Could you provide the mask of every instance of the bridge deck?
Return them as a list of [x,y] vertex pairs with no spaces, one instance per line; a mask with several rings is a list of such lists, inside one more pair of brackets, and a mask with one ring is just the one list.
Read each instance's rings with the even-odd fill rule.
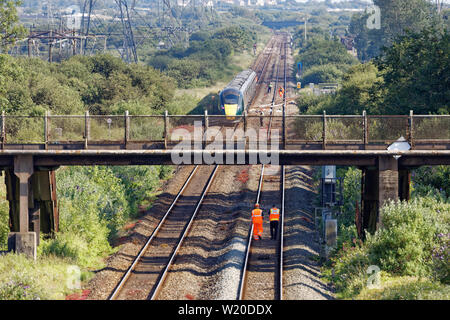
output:
[[[1,114],[0,166],[12,166],[14,155],[32,155],[36,166],[83,165],[101,164],[108,165],[149,164],[176,164],[177,155],[180,148],[185,151],[184,163],[211,164],[211,157],[221,164],[267,163],[267,149],[271,154],[272,163],[286,164],[373,165],[379,156],[402,154],[399,160],[399,166],[415,166],[429,164],[449,164],[450,142],[450,115],[393,115],[312,115],[281,116],[275,109],[272,120],[282,124],[280,128],[272,128],[270,138],[266,138],[270,115],[243,114],[232,119],[215,115],[156,115],[144,116],[118,115],[77,115],[13,116]],[[400,138],[409,143],[412,150],[404,153],[386,151],[388,146]],[[261,125],[256,129],[247,125],[251,120],[254,125],[255,120]],[[239,120],[243,125],[243,129],[233,130]],[[180,140],[187,144],[180,147]],[[241,161],[229,161],[234,158]]]

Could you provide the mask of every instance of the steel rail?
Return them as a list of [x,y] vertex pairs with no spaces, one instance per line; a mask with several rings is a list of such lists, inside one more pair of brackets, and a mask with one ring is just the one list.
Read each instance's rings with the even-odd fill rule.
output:
[[192,215],[187,225],[186,225],[182,234],[175,249],[172,253],[168,263],[161,274],[160,278],[149,300],[155,300],[162,286],[170,268],[183,242],[186,237],[195,218],[203,202],[203,200],[207,193],[215,177],[219,167],[219,165],[216,165],[212,173],[209,178],[206,186],[202,193],[202,194]]
[[[283,164],[281,167],[281,208],[279,224],[280,236],[279,244],[278,275],[278,299],[283,301],[283,271],[284,259],[283,255],[284,243],[284,224],[285,202],[285,167]],[[283,100],[283,116],[286,112],[287,86],[287,41],[284,44],[285,57],[284,62],[284,86],[285,90]],[[284,127],[285,123],[283,118],[283,142],[285,137]]]
[[278,299],[283,301],[283,272],[284,258],[283,254],[284,244],[284,225],[285,203],[285,167],[283,164],[281,167],[281,198],[282,196],[281,205],[280,219],[279,226],[280,230],[279,253],[279,264],[278,268],[279,268],[278,272],[279,276],[278,287]]
[[[247,239],[247,245],[244,259],[244,263],[242,268],[240,280],[238,287],[237,299],[242,300],[244,294],[246,281],[245,281],[251,245],[252,245],[253,222],[250,227],[249,233]],[[270,118],[268,126],[267,135],[268,139],[271,131],[273,115],[273,110],[275,103],[277,91],[276,89],[279,81],[279,74],[280,64],[278,59],[276,75],[275,88],[273,94],[271,105]],[[280,245],[281,247],[280,252],[278,277],[279,279],[279,289],[278,296],[281,301],[282,297],[282,261],[283,241],[280,241]],[[263,163],[261,170],[259,182],[256,199],[255,203],[259,203],[263,184],[265,166]],[[284,42],[282,42],[280,48],[280,57],[284,46],[285,51],[284,60],[284,88],[286,88],[286,47]],[[282,211],[284,214],[284,167],[283,165],[282,182]],[[283,97],[284,102],[283,106],[285,106],[286,96],[286,92],[284,92]],[[281,220],[280,224],[280,228],[283,228],[282,224],[283,220]],[[280,236],[282,237],[282,232]]]
[[[168,262],[161,273],[157,283],[153,290],[149,299],[147,300],[155,300],[157,297],[163,285],[169,270],[172,265],[175,258],[181,246],[189,231],[196,216],[211,185],[215,177],[220,165],[216,165],[213,170],[209,178],[200,198],[192,215],[189,221],[183,230],[183,232],[179,239],[177,244],[170,257]],[[237,128],[241,121],[235,124],[234,131]]]
[[[178,200],[196,173],[200,165],[196,165],[184,183],[182,187],[161,220],[159,222],[157,226],[149,237],[144,245],[140,250],[138,254],[135,258],[132,264],[122,278],[108,299],[109,300],[115,300],[118,296],[129,277],[136,266],[139,262],[142,256],[146,251],[159,231],[174,207],[177,204]],[[209,187],[211,181],[212,183],[211,176],[215,176],[218,166],[217,164],[214,169],[212,174],[209,179],[206,188],[202,194],[198,204],[194,212],[193,217],[195,217],[197,211],[206,193]],[[174,253],[169,261],[170,264],[173,261]],[[175,253],[177,252],[180,246],[180,242],[176,248]],[[189,226],[190,226],[194,218],[191,218],[189,222]],[[186,229],[182,237],[183,238],[186,233]],[[219,131],[219,132],[223,129],[223,125]],[[165,269],[168,269],[167,265]]]
[[171,205],[162,218],[159,222],[157,226],[152,233],[148,238],[145,244],[141,249],[131,265],[116,287],[115,289],[108,299],[108,300],[112,300],[116,299],[121,290],[128,279],[131,273],[135,268],[137,264],[140,260],[143,254],[144,254],[156,235],[157,235],[161,227],[171,212],[173,207],[174,207],[178,200],[196,172],[199,166],[197,164],[194,168],[178,193],[176,197],[172,202]]

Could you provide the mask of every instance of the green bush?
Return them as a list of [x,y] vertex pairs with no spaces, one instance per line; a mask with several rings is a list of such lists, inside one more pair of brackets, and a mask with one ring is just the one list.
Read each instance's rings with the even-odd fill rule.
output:
[[[60,217],[61,231],[70,230],[76,231],[82,228],[93,237],[95,233],[103,234],[105,232],[114,234],[129,216],[129,210],[124,188],[119,178],[114,175],[110,168],[106,167],[71,167],[57,172],[58,190],[58,197],[61,208]],[[104,231],[103,227],[108,227]]]
[[[438,288],[444,296],[448,296],[448,287],[433,282],[434,279],[443,284],[448,284],[448,272],[450,268],[448,256],[448,236],[450,229],[450,204],[439,202],[436,198],[428,197],[424,198],[417,198],[408,202],[393,202],[385,206],[381,210],[383,225],[374,235],[367,235],[367,240],[363,243],[355,238],[339,246],[332,254],[324,270],[325,277],[334,284],[340,297],[347,298],[355,297],[363,290],[367,290],[366,285],[369,275],[366,269],[372,265],[378,266],[384,275],[399,277],[422,277],[428,281],[426,286],[414,281],[387,293],[386,297],[394,298],[399,297],[395,292],[400,292],[404,298],[420,296],[420,288],[425,288],[429,291]],[[411,290],[410,295],[405,295],[405,291]]]
[[67,232],[68,231],[57,233],[53,239],[42,239],[39,248],[39,255],[44,256],[49,256],[53,255],[58,257],[65,258],[69,261],[81,267],[90,268],[98,268],[103,266],[102,259],[104,255],[113,252],[112,248],[108,247],[105,243],[101,243],[103,239],[98,238],[94,240],[92,239],[88,239],[83,232],[77,233],[73,231]]
[[116,177],[120,179],[121,183],[124,187],[124,189],[127,200],[129,206],[130,216],[136,216],[138,213],[138,206],[145,201],[153,200],[156,192],[160,185],[160,180],[166,179],[170,172],[170,167],[166,166],[118,166],[112,167],[112,171]]
[[367,240],[367,245],[370,249],[371,260],[383,270],[398,275],[429,276],[432,274],[432,253],[437,244],[437,236],[442,233],[447,234],[450,230],[450,204],[441,203],[432,198],[417,198],[407,202],[392,203],[382,208],[382,219],[383,227],[378,230],[374,236],[369,236]]
[[9,203],[6,199],[6,186],[3,180],[0,183],[0,250],[6,250],[7,248],[7,240],[9,232]]
[[314,66],[308,69],[302,76],[302,83],[306,84],[311,83],[316,83],[314,84],[322,83],[339,82],[344,74],[344,72],[334,64],[327,64],[325,65],[320,65]]
[[434,194],[439,197],[445,199],[446,197],[450,197],[450,166],[442,165],[438,166],[423,166],[417,169],[412,172],[412,179],[414,191],[414,195],[421,195]]
[[138,110],[150,115],[156,111],[162,112],[173,98],[174,88],[173,81],[160,72],[149,66],[137,66],[127,64],[119,58],[104,54],[89,57],[85,56],[75,56],[61,63],[50,63],[37,59],[15,58],[0,55],[0,100],[5,111],[9,114],[28,115],[26,114],[43,115],[45,110],[49,110],[54,114],[83,114],[87,109],[93,114],[110,114],[115,111],[111,108],[120,103],[138,102],[147,107]]
[[325,278],[332,282],[340,297],[349,297],[357,294],[366,286],[368,277],[366,272],[368,267],[371,265],[367,249],[364,245],[352,245],[345,242],[339,249],[330,259],[329,263],[330,269],[324,270],[323,274]]
[[[71,288],[72,283],[68,280],[70,268],[75,267],[66,260],[54,257],[40,257],[35,261],[29,259],[23,255],[9,253],[0,256],[0,300],[39,300],[64,299],[66,294],[71,292],[76,288]],[[81,272],[79,280],[84,281],[89,276],[86,272]]]
[[303,68],[308,69],[318,65],[327,65],[331,64],[340,65],[350,65],[358,63],[357,59],[349,54],[343,45],[338,40],[330,40],[319,37],[313,37],[308,43],[308,45],[300,50],[299,55],[295,58],[296,62],[302,62]]
[[434,274],[435,278],[445,284],[450,284],[450,233],[445,234],[441,233],[438,236],[437,243],[434,248],[432,256],[433,260],[433,266]]
[[443,284],[439,282],[424,278],[410,277],[406,276],[400,277],[394,277],[384,272],[380,272],[381,281],[380,282],[381,288],[375,289],[364,288],[357,296],[351,298],[366,300],[450,300],[450,286]]

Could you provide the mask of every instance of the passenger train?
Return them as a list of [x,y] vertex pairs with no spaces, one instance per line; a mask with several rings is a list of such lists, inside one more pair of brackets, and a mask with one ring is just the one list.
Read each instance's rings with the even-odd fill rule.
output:
[[226,115],[228,120],[234,120],[234,116],[238,115],[242,115],[245,109],[251,102],[256,92],[257,76],[253,70],[249,69],[239,73],[219,94],[220,104],[219,111],[221,115]]

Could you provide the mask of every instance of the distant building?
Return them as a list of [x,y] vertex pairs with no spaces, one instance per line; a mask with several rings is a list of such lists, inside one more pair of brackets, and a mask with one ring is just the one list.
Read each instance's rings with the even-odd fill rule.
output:
[[354,46],[354,37],[352,36],[342,36],[344,37],[340,37],[341,42],[346,48],[348,52],[352,55],[356,57],[357,56],[357,52],[355,47]]

